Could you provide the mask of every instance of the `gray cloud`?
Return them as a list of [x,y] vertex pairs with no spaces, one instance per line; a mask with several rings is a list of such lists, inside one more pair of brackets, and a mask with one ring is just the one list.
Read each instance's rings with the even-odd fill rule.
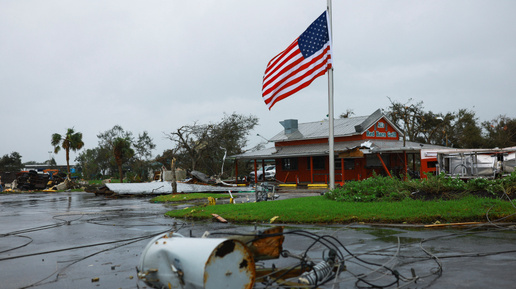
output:
[[[260,118],[260,125],[252,135],[250,145],[263,141],[255,133],[271,138],[280,128],[279,121],[288,118],[310,121],[324,119],[327,113],[327,80],[324,76],[304,90],[279,103],[269,112],[261,99],[261,80],[267,62],[295,39],[325,9],[326,1],[85,1],[0,1],[0,84],[2,136],[0,156],[18,150],[24,161],[48,159],[51,133],[63,133],[72,126],[83,133],[87,149],[98,145],[96,135],[118,124],[136,134],[147,130],[158,145],[157,154],[171,146],[162,133],[196,121],[203,123],[219,121],[225,113],[253,114]],[[388,99],[423,101],[426,108],[435,112],[455,111],[461,108],[474,109],[481,120],[488,120],[502,114],[514,117],[516,24],[513,15],[516,5],[513,1],[466,0],[460,1],[333,1],[335,88],[335,115],[352,108],[357,115],[365,115],[389,105]],[[56,161],[64,164],[64,154],[59,154]]]

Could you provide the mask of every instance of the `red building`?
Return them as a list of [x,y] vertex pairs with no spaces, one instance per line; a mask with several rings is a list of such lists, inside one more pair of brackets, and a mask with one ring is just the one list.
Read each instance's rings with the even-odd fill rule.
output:
[[[334,119],[335,180],[336,184],[351,180],[361,180],[371,177],[375,171],[378,175],[389,175],[404,176],[408,174],[415,176],[423,175],[421,171],[435,171],[435,167],[431,167],[436,158],[421,158],[421,149],[438,149],[444,147],[405,141],[403,139],[403,132],[378,109],[372,115],[366,116]],[[274,142],[274,147],[233,156],[236,159],[254,160],[254,167],[264,166],[266,161],[274,160],[276,166],[276,180],[283,183],[309,184],[318,183],[329,183],[329,148],[328,143],[329,129],[328,120],[306,123],[300,123],[296,120],[290,119],[280,122],[285,128],[269,141]]]

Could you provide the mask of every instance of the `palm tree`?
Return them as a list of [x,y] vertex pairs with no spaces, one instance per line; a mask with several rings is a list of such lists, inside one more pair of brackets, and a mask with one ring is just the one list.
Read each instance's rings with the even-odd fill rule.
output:
[[131,147],[131,141],[126,138],[119,137],[114,140],[113,145],[113,152],[117,166],[118,166],[120,179],[120,183],[123,183],[123,172],[122,167],[123,163],[133,157],[135,153],[133,149]]
[[51,144],[54,148],[54,153],[58,153],[62,147],[66,151],[67,173],[67,177],[70,178],[69,154],[70,150],[76,151],[80,149],[84,146],[84,142],[82,140],[82,133],[78,132],[75,132],[73,128],[69,128],[64,136],[59,135],[61,134],[55,133],[52,135]]

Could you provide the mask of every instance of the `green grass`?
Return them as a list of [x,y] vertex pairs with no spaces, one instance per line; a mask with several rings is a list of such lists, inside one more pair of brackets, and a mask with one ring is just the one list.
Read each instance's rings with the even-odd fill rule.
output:
[[153,202],[164,202],[162,203],[171,202],[183,202],[193,200],[203,199],[207,199],[208,197],[212,197],[216,199],[228,199],[231,197],[230,196],[226,194],[214,193],[190,193],[188,194],[177,194],[171,195],[173,194],[159,196],[151,199],[150,201]]
[[[491,208],[489,216],[492,221],[516,213],[516,209],[508,202],[493,199],[473,197],[468,197],[458,200],[436,201],[426,201],[406,199],[398,202],[336,202],[320,196],[315,196],[283,200],[254,203],[228,204],[224,205],[191,207],[183,210],[168,211],[166,215],[170,217],[200,219],[212,218],[211,214],[215,213],[232,222],[269,222],[271,218],[278,216],[275,223],[302,223],[306,224],[315,223],[351,223],[355,222],[378,223],[407,223],[416,224],[440,222],[445,223],[476,221],[486,221],[486,212]],[[516,216],[511,216],[503,221],[516,221]]]
[[[103,180],[88,180],[88,183],[91,185],[104,185]],[[118,178],[112,178],[110,183],[120,183],[120,179]]]

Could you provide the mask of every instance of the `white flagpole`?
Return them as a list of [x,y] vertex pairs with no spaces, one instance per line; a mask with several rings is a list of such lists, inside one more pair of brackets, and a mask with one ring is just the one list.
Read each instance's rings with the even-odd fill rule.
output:
[[[332,66],[328,73],[328,103],[329,111],[328,115],[329,119],[329,136],[328,140],[329,144],[329,188],[334,190],[335,186],[335,168],[334,145],[334,113],[333,92],[334,88],[333,81],[333,62]],[[329,29],[330,37],[330,46],[333,50],[332,35],[332,5],[331,0],[328,0],[327,3]],[[333,60],[333,54],[332,56],[332,62]]]

